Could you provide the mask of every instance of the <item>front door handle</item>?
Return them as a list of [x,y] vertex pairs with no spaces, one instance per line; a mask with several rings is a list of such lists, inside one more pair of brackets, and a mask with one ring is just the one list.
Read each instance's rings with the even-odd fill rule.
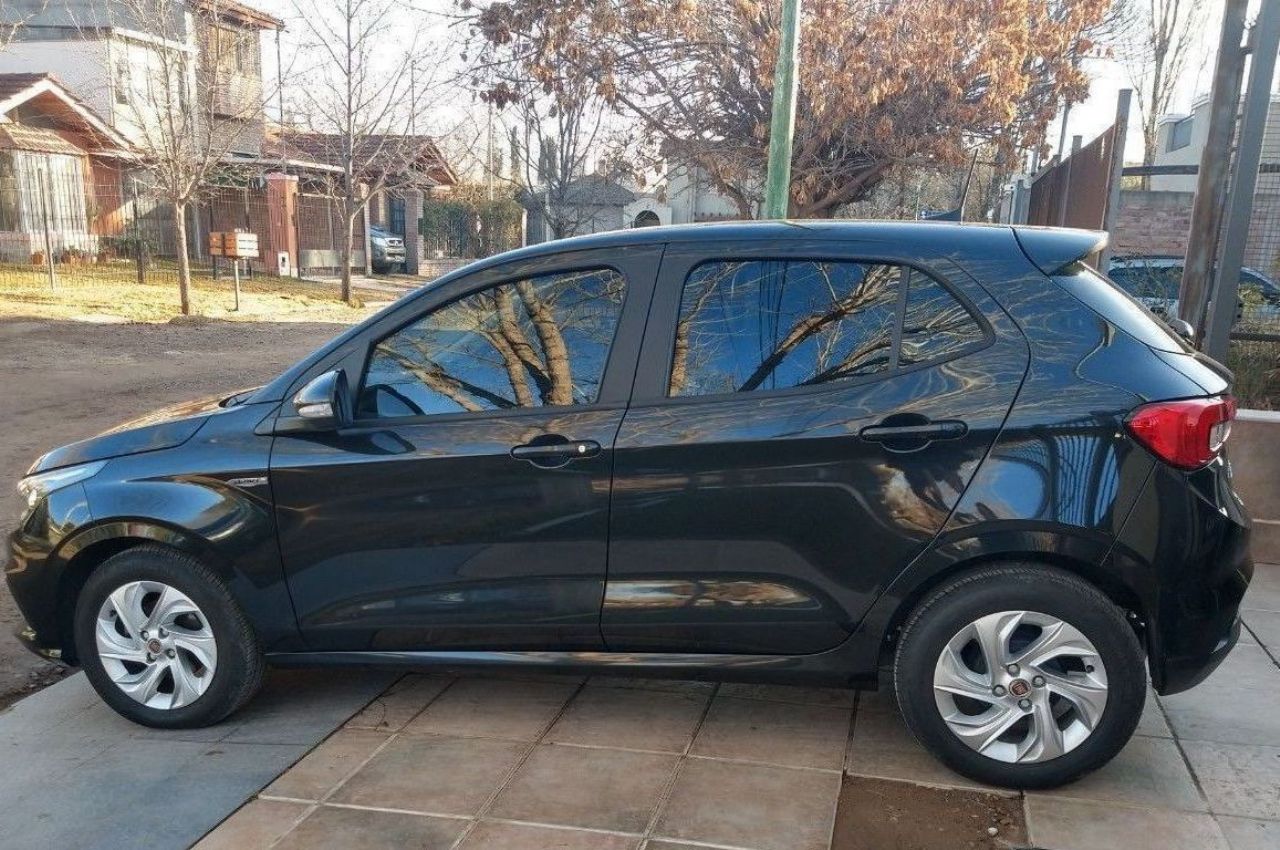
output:
[[511,457],[518,460],[524,460],[545,468],[556,468],[575,460],[596,457],[601,451],[601,446],[596,440],[572,440],[556,435],[548,435],[514,447],[510,451]]
[[968,430],[966,423],[958,420],[944,420],[932,421],[923,415],[905,413],[891,415],[878,424],[863,428],[859,433],[861,439],[882,444],[888,451],[901,452],[917,451],[924,448],[934,441],[959,439],[965,436]]

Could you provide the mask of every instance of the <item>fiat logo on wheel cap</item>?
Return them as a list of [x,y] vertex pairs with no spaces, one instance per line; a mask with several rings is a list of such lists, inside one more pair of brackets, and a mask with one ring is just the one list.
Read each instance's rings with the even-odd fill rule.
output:
[[152,638],[147,641],[147,650],[153,654],[159,654],[162,650],[162,644],[157,638]]
[[1024,679],[1016,679],[1008,685],[1010,693],[1017,697],[1022,697],[1027,695],[1030,691],[1030,686]]

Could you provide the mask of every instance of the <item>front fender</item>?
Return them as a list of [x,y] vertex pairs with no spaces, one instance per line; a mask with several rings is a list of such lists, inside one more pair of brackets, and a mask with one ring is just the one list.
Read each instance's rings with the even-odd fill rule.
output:
[[263,405],[247,405],[210,418],[198,434],[178,449],[152,452],[115,459],[85,485],[93,522],[69,537],[60,548],[70,558],[110,539],[132,539],[169,545],[198,557],[221,577],[250,620],[265,648],[284,651],[302,646],[278,548],[274,508],[267,474],[272,437],[253,434],[253,428],[263,416]]

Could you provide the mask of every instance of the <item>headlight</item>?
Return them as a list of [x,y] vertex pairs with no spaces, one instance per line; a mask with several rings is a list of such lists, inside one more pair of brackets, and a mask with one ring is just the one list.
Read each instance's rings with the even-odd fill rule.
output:
[[98,473],[107,463],[103,460],[54,470],[25,477],[18,482],[18,490],[25,498],[27,511],[32,510],[41,500],[54,491],[89,479]]

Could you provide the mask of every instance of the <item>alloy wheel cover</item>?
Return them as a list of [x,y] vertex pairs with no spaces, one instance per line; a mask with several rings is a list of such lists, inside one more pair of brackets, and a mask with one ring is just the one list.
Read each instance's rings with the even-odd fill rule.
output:
[[988,614],[966,625],[947,642],[936,661],[932,683],[938,711],[951,732],[973,750],[989,758],[1008,763],[1036,763],[1050,761],[1080,746],[1094,731],[1103,717],[1108,697],[1107,673],[1096,647],[1076,628],[1060,618],[1038,612],[1015,610]]
[[95,639],[98,656],[109,678],[124,693],[137,702],[154,709],[171,710],[190,705],[208,690],[217,668],[217,642],[207,618],[194,601],[177,589],[161,582],[144,580],[126,583],[113,591],[100,606],[95,625]]

